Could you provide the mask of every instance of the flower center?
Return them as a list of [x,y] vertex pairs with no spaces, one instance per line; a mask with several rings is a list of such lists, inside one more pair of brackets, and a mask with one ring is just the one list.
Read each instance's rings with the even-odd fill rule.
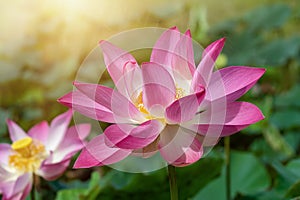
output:
[[[159,118],[152,116],[150,112],[148,111],[144,105],[143,100],[143,92],[140,92],[138,96],[136,98],[134,102],[134,104],[138,109],[141,113],[146,114],[146,119],[150,120],[155,119],[159,120],[163,123],[166,123],[166,120],[163,118]],[[176,87],[175,101],[185,96],[185,90],[182,88]]]
[[145,107],[143,101],[143,94],[141,91],[140,93],[134,102],[134,105],[138,108],[140,112],[146,114],[145,118],[149,120],[155,119],[159,120],[163,123],[166,123],[164,118],[158,118],[152,115],[151,114]]
[[9,165],[22,172],[34,172],[39,169],[40,166],[42,161],[47,157],[47,154],[44,145],[37,141],[29,137],[25,137],[27,138],[24,138],[14,142],[11,146],[12,150],[14,150],[13,154],[9,156]]

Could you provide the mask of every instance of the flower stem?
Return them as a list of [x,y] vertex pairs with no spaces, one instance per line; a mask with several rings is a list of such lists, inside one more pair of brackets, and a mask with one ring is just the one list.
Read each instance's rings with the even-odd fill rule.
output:
[[231,182],[230,165],[230,137],[225,137],[224,140],[225,149],[225,153],[226,161],[225,159],[226,171],[226,200],[230,200],[231,198]]
[[176,182],[176,174],[175,167],[171,165],[168,165],[168,173],[169,177],[170,191],[171,200],[178,200],[178,190]]
[[32,182],[32,187],[30,195],[31,199],[31,200],[35,200],[35,194],[36,186],[35,181],[36,183],[35,179],[35,175],[33,173],[32,177],[33,181]]

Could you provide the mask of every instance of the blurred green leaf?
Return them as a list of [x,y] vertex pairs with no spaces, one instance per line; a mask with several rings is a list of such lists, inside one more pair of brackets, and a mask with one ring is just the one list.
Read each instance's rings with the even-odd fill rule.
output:
[[298,159],[294,159],[289,162],[286,166],[286,168],[294,174],[297,175],[297,176],[300,180],[300,158],[296,158]]
[[290,90],[282,94],[276,96],[275,99],[275,106],[280,107],[289,107],[293,108],[297,107],[300,108],[300,100],[299,102],[300,96],[300,84],[296,85]]
[[[141,199],[141,197],[144,199],[169,199],[169,186],[167,172],[166,168],[153,172],[145,174],[132,174],[113,170],[104,176],[103,179],[107,176],[111,176],[107,182],[106,186],[103,187],[98,197],[102,199]],[[223,159],[219,155],[215,154],[207,157],[190,166],[182,168],[176,168],[177,177],[177,181],[180,193],[179,192],[180,199],[185,199],[189,198],[193,196],[203,187],[215,178],[221,171],[223,164]]]
[[95,172],[92,173],[91,177],[91,181],[90,181],[88,190],[86,190],[84,194],[85,198],[83,199],[86,199],[93,200],[97,198],[97,196],[99,193],[101,189],[100,186],[100,177],[99,173],[95,171]]
[[277,152],[280,152],[287,157],[289,157],[293,155],[295,153],[291,147],[286,141],[284,137],[282,136],[277,128],[271,124],[269,124],[263,131],[263,133],[264,137],[273,150]]
[[293,150],[294,152],[298,152],[297,151],[300,145],[300,136],[299,132],[289,132],[285,133],[284,137],[286,141],[290,146]]
[[[164,199],[169,198],[169,193],[167,178],[167,174],[165,169],[163,169],[147,174],[130,174],[120,171],[112,170],[102,178],[109,176],[107,180],[106,185],[102,189],[98,197],[105,200],[116,199],[139,199],[143,196],[143,199]],[[125,180],[126,184],[122,184],[120,178],[127,176],[131,181]],[[113,177],[119,177],[117,181],[113,180]],[[124,173],[127,175],[119,175]]]
[[295,174],[280,163],[279,161],[274,160],[270,163],[271,165],[278,173],[281,177],[285,179],[285,181],[286,181],[290,184],[292,184],[296,182],[297,180],[297,175]]
[[[246,65],[244,64],[251,65],[255,65],[257,58],[257,48],[262,44],[263,40],[262,36],[258,36],[250,32],[246,31],[241,33],[238,32],[228,36],[228,39],[224,48],[224,53],[227,55],[228,59],[228,65]],[[252,59],[254,58],[255,60]]]
[[8,110],[0,108],[0,132],[1,142],[3,142],[3,137],[7,132],[6,119],[11,118],[12,116],[11,112]]
[[299,181],[292,185],[288,190],[285,196],[289,198],[298,197],[300,197],[300,179]]
[[297,58],[300,47],[300,37],[296,35],[288,37],[281,37],[271,40],[267,37],[273,35],[271,31],[277,28],[281,28],[288,20],[291,15],[291,10],[288,4],[274,4],[272,5],[268,5],[255,9],[241,17],[224,22],[211,29],[212,34],[218,35],[218,37],[226,35],[228,39],[227,44],[224,48],[224,52],[228,57],[228,65],[238,65],[271,66],[281,66],[287,63],[290,58]]
[[300,113],[298,110],[294,109],[282,109],[273,113],[273,114],[270,118],[270,122],[280,129],[286,129],[294,127],[299,127],[300,125]]
[[83,199],[82,197],[86,190],[84,189],[64,189],[66,190],[62,190],[58,191],[56,198],[56,200],[71,200],[69,199],[75,200],[79,200]]
[[263,161],[268,163],[271,160],[281,160],[279,161],[285,160],[287,159],[287,155],[280,151],[276,151],[270,147],[269,142],[268,144],[264,138],[258,138],[251,144],[249,149],[262,159]]
[[272,28],[276,28],[282,26],[287,20],[290,16],[291,14],[291,10],[288,5],[284,4],[271,4],[261,7],[260,7],[246,14],[243,18],[249,25],[248,30],[249,31],[257,31],[261,29],[267,30]]
[[228,55],[229,61],[229,65],[236,65],[240,63],[248,64],[258,66],[281,66],[287,63],[289,59],[296,57],[300,48],[300,37],[297,36],[285,39],[279,39],[268,42],[263,41],[261,37],[256,35],[249,32],[242,32],[244,33],[236,34],[232,35],[229,40],[231,46],[225,48],[224,50]]
[[289,200],[291,199],[284,198],[282,194],[277,192],[278,191],[271,190],[270,191],[266,191],[255,195],[251,195],[244,197],[246,198],[241,197],[243,198],[237,198],[240,200]]
[[25,107],[23,110],[23,115],[22,117],[28,121],[39,119],[43,117],[43,112],[41,108],[37,107]]
[[251,59],[254,64],[258,65],[277,66],[281,66],[287,63],[288,59],[296,57],[298,53],[300,46],[300,37],[297,36],[286,39],[278,39],[263,45],[259,48],[257,50],[255,55],[254,56],[248,59]]
[[130,183],[133,179],[136,174],[129,173],[123,172],[117,172],[112,175],[110,184],[116,189],[119,190],[123,188],[129,184],[130,184]]
[[263,191],[270,185],[270,178],[263,164],[251,153],[233,151],[231,159],[232,159],[231,163],[232,185],[232,189],[233,191],[237,191],[244,194],[251,194]]
[[214,180],[210,183],[203,189],[194,196],[193,200],[209,199],[210,200],[226,200],[226,194],[225,185],[225,180],[224,176],[222,176]]
[[88,188],[81,188],[67,189],[59,190],[56,197],[56,200],[70,200],[68,199],[77,200],[83,200],[85,199],[92,200],[96,199],[100,191],[100,186],[99,181],[100,183],[100,176],[98,172],[93,172],[91,176],[91,180],[90,180]]
[[216,177],[221,174],[221,172],[224,163],[222,159],[217,155],[215,156],[212,152],[210,153],[213,154],[206,158],[201,159],[201,160],[194,164],[190,166],[182,168],[177,168],[177,176],[179,191],[180,191],[179,195],[179,199],[188,199],[194,196],[199,190],[199,189],[204,187],[209,183]]
[[[233,151],[231,155],[231,194],[232,198],[235,197],[237,193],[246,194],[253,194],[261,192],[265,190],[269,187],[270,183],[270,177],[263,165],[253,154],[244,152]],[[225,199],[225,167],[223,170],[222,176],[215,180],[209,184],[194,197],[195,200],[198,199],[221,200]]]

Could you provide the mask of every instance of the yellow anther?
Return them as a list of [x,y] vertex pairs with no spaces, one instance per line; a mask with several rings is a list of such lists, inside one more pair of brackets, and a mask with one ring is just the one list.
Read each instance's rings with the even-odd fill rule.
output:
[[135,102],[135,106],[139,109],[139,111],[145,114],[149,114],[149,113],[145,107],[143,103],[143,94],[141,91],[137,98]]
[[27,147],[32,143],[32,139],[28,137],[24,138],[14,142],[11,146],[13,150],[19,150]]
[[185,90],[181,88],[177,88],[176,86],[176,90],[175,99],[179,99],[185,96]]

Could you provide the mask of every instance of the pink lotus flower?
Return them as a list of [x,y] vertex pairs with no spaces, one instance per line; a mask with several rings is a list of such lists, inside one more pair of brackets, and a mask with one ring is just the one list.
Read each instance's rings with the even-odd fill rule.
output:
[[33,174],[39,175],[47,180],[53,180],[60,176],[66,169],[70,162],[72,156],[84,146],[82,140],[90,133],[90,125],[86,124],[82,124],[68,128],[72,115],[72,111],[70,110],[56,117],[49,126],[47,122],[44,121],[36,125],[29,130],[27,135],[16,123],[8,119],[7,121],[10,137],[13,142],[11,145],[2,143],[0,146],[0,192],[3,196],[3,200],[14,199],[14,200],[25,199],[32,188]]
[[102,85],[74,82],[77,89],[60,98],[59,102],[91,118],[113,124],[106,128],[104,132],[90,141],[81,153],[75,164],[75,168],[82,168],[106,165],[118,162],[130,155],[148,157],[159,151],[162,157],[170,164],[176,166],[185,166],[193,163],[200,159],[203,154],[203,147],[214,145],[219,137],[228,136],[264,118],[261,112],[255,105],[245,102],[237,102],[236,100],[249,90],[264,73],[265,69],[239,66],[229,67],[213,72],[214,64],[223,47],[225,40],[224,38],[214,42],[207,47],[202,54],[202,59],[196,69],[191,36],[189,30],[183,35],[174,27],[164,32],[155,44],[151,55],[150,62],[142,63],[140,67],[132,55],[106,41],[100,42],[108,72],[115,84],[116,90]]

